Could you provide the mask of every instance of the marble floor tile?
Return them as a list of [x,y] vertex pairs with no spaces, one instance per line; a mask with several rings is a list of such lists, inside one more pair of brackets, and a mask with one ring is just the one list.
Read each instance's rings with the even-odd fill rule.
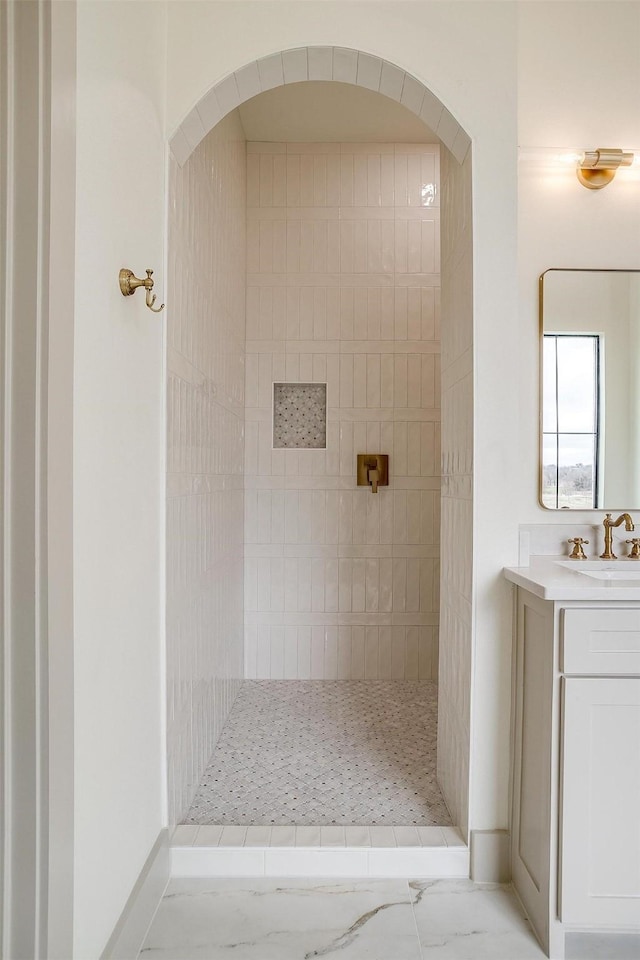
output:
[[260,681],[244,681],[185,819],[184,824],[339,826],[438,826],[452,823],[436,780],[437,685],[429,681]]
[[444,880],[422,881],[409,881],[423,960],[543,960],[546,956],[535,937],[513,893],[508,887],[495,884],[475,884],[470,881],[456,881]]
[[407,881],[403,880],[234,880],[172,880],[159,908],[140,955],[140,960],[204,960],[313,960],[317,958],[343,958],[347,960],[494,960],[544,960],[544,956],[509,886],[477,884],[464,880]]
[[412,910],[410,893],[406,881],[214,880],[173,880],[169,885],[140,954],[140,960],[203,960],[314,960],[320,958],[347,960],[421,960],[420,948]]

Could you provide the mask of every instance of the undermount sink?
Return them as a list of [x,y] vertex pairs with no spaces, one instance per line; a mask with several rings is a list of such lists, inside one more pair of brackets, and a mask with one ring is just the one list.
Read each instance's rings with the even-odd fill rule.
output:
[[575,560],[556,561],[557,565],[598,580],[611,581],[619,581],[640,580],[640,561],[622,559],[613,561],[590,560],[584,561]]

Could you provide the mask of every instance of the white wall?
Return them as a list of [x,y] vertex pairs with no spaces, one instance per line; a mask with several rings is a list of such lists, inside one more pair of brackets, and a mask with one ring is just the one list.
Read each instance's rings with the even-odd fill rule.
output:
[[[87,958],[100,952],[162,822],[160,589],[163,365],[160,345],[162,320],[146,311],[139,297],[123,301],[115,285],[119,267],[154,267],[161,295],[164,191],[164,143],[193,106],[219,78],[259,56],[311,43],[344,45],[378,54],[414,73],[441,99],[474,139],[474,319],[476,336],[475,661],[472,696],[471,824],[479,829],[507,825],[511,601],[499,574],[502,566],[516,559],[517,521],[561,521],[537,507],[537,275],[550,266],[638,267],[640,185],[624,172],[603,192],[586,192],[571,171],[554,176],[520,165],[520,198],[516,206],[516,145],[586,147],[610,144],[640,148],[640,66],[637,55],[640,8],[638,2],[532,3],[475,2],[281,3],[197,2],[170,0],[167,50],[163,2],[81,2],[79,17],[78,179],[76,313],[75,536],[76,566],[76,954]],[[518,306],[515,215],[519,213],[520,302]]]
[[[518,396],[521,426],[516,442],[518,451],[517,505],[520,522],[567,523],[567,514],[547,511],[538,506],[538,276],[550,267],[639,269],[640,265],[640,168],[620,171],[611,185],[597,192],[580,186],[573,165],[552,162],[560,147],[574,151],[610,145],[640,151],[640,59],[637,52],[640,33],[640,3],[611,2],[531,3],[519,5],[518,141],[524,151],[519,166],[518,231],[520,303],[519,316],[520,335]],[[603,514],[571,511],[576,523],[600,521]],[[606,69],[597,69],[597,83],[579,80],[593,75],[594,65],[607,63]],[[524,148],[540,149],[538,157]]]
[[[433,204],[421,187],[439,184],[439,147],[427,144],[277,143],[248,144],[248,210],[246,516],[246,677],[294,679],[433,679],[437,678],[440,495],[439,190]],[[326,450],[272,449],[273,382],[326,382],[328,417]],[[376,494],[355,484],[357,453],[388,453],[391,483]]]
[[80,2],[77,23],[77,155],[74,398],[75,833],[74,956],[88,959],[100,955],[165,820],[164,805],[162,659],[161,639],[163,524],[163,316],[150,313],[140,293],[125,301],[118,288],[118,269],[130,266],[139,276],[148,267],[155,268],[158,294],[164,294],[163,244],[165,199],[163,125],[165,34],[164,6],[151,3]]
[[214,128],[182,168],[171,158],[169,190],[169,264],[167,441],[167,687],[169,802],[169,824],[176,824],[187,811],[243,677],[243,511],[246,248],[246,144],[237,110]]
[[[301,80],[270,88],[258,96],[244,101],[238,108],[248,141],[297,142],[402,143],[438,143],[438,137],[417,114],[396,100],[365,87],[352,83],[322,80]],[[394,76],[395,86],[389,81],[389,88],[400,98],[403,92],[402,76]],[[305,74],[300,70],[299,77]]]
[[49,846],[48,956],[53,960],[65,960],[73,951],[74,813],[74,727],[73,480],[74,320],[75,288],[67,279],[75,270],[76,184],[76,4],[66,3],[52,6],[52,67],[50,259],[49,291],[50,307],[48,373],[48,435],[50,446],[48,465],[48,576],[49,762],[48,800],[50,829]]

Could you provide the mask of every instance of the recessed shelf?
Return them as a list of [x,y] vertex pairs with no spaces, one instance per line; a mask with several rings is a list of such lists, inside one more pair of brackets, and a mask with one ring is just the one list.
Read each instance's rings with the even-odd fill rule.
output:
[[274,383],[273,402],[273,447],[289,449],[326,449],[327,393],[327,383]]

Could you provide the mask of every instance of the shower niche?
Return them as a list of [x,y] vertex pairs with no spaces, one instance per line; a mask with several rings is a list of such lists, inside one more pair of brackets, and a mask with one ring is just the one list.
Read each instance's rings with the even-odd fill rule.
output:
[[273,448],[278,449],[326,449],[327,427],[327,383],[273,383]]

